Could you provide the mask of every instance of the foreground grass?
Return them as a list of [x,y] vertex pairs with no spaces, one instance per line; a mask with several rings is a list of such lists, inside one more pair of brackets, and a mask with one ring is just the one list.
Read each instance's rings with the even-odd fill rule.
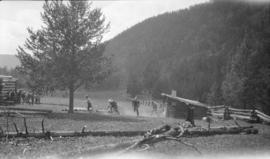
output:
[[[36,116],[27,119],[27,124],[30,132],[41,131],[41,123],[42,119],[45,119],[45,129],[50,131],[59,130],[81,131],[82,127],[86,125],[88,130],[119,130],[123,131],[128,130],[147,130],[155,128],[165,124],[175,124],[179,122],[183,122],[183,120],[154,117],[137,117],[126,114],[120,116],[114,115],[107,115],[96,113],[75,112],[74,114],[67,114],[66,112],[62,112],[63,106],[43,104],[31,106],[27,105],[21,105],[17,107],[34,107],[38,109],[53,109],[55,113],[45,116]],[[46,158],[59,157],[63,158],[86,157],[96,155],[95,153],[87,150],[90,148],[102,145],[122,143],[142,138],[140,136],[134,137],[93,137],[89,136],[87,137],[55,138],[52,140],[47,139],[23,138],[12,139],[8,140],[2,139],[0,143],[0,158]],[[203,156],[226,155],[262,155],[270,155],[268,152],[270,148],[270,126],[258,124],[253,125],[260,130],[258,135],[245,135],[241,134],[237,135],[220,135],[208,137],[184,138],[182,140],[194,145],[202,152]],[[153,158],[166,158],[174,156],[187,156],[185,155],[200,156],[193,149],[175,141],[165,141],[159,143],[147,150],[135,155],[138,155],[141,159],[141,155],[146,156],[150,155]],[[9,123],[15,122],[20,130],[24,131],[23,121],[19,118],[10,118]],[[211,126],[227,126],[234,125],[234,121],[217,121]],[[120,110],[127,110],[132,112],[128,104],[125,106],[123,100]],[[96,105],[103,105],[107,101],[100,99],[95,100]],[[1,127],[5,128],[6,118],[0,118]],[[105,148],[102,148],[99,152],[102,154],[112,152]],[[196,124],[205,127],[207,126],[205,122],[201,121],[196,121]],[[245,126],[250,124],[240,121],[239,124]],[[10,131],[15,131],[12,125],[8,126]],[[60,101],[58,97],[57,100],[49,99],[53,102]],[[146,112],[150,109],[141,109]],[[124,147],[118,149],[120,150],[126,148]],[[113,157],[110,154],[108,158]],[[151,155],[155,154],[155,157]]]
[[[0,158],[15,158],[19,157],[26,158],[59,157],[63,158],[70,157],[87,157],[95,154],[95,153],[84,151],[89,148],[103,145],[121,143],[141,138],[140,136],[134,137],[93,137],[90,136],[86,137],[55,138],[52,140],[46,139],[24,138],[5,140],[4,138],[0,143]],[[87,125],[87,130],[146,130],[154,128],[164,124],[175,124],[178,122],[183,122],[183,120],[160,118],[138,117],[140,118],[123,116],[125,117],[111,115],[111,116],[96,114],[77,113],[73,114],[59,113],[53,113],[53,114],[39,118],[30,118],[28,124],[30,128],[30,131],[36,131],[41,129],[40,124],[42,118],[45,118],[45,125],[46,129],[51,131],[56,130],[75,130],[80,131],[83,126]],[[268,125],[253,125],[259,129],[260,133],[256,135],[220,135],[208,137],[184,138],[182,140],[192,144],[200,150],[204,156],[213,155],[225,155],[223,154],[238,155],[244,154],[253,155],[258,155],[267,154],[270,147],[270,129]],[[169,156],[198,155],[193,149],[175,141],[164,141],[157,144],[146,151],[142,154],[157,154]],[[233,121],[223,122],[215,123],[215,126],[220,125],[233,125]],[[205,123],[201,121],[196,121],[196,124],[206,127]],[[104,148],[105,149],[98,151],[102,154],[111,152]],[[240,125],[247,125],[247,123],[239,121]],[[18,124],[20,129],[23,131],[24,129],[22,125]],[[22,122],[17,119],[17,123]]]

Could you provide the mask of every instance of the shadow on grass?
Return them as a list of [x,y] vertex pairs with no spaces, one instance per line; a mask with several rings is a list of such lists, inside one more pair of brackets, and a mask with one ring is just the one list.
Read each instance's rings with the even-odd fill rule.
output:
[[107,121],[105,122],[112,121],[130,122],[140,122],[145,121],[144,119],[133,117],[119,116],[99,114],[97,113],[80,113],[76,112],[72,114],[66,113],[59,113],[55,112],[47,115],[48,118],[55,119],[69,119],[73,120],[88,121]]

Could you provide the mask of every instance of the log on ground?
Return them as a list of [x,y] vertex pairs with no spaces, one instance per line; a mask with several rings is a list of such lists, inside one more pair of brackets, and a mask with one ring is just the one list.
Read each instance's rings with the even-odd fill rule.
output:
[[[23,133],[11,132],[7,133],[9,134],[0,134],[0,138],[7,137],[11,138],[16,137],[33,137],[37,138],[56,137],[67,137],[98,136],[114,136],[118,137],[125,136],[141,136],[145,135],[148,131],[87,131],[83,132],[65,131],[55,131],[49,132],[49,131],[45,133],[41,132],[37,132],[33,133],[34,132],[28,132],[28,134]],[[258,133],[258,129],[253,128],[252,126],[247,126],[249,127],[221,127],[211,128],[210,130],[202,129],[201,130],[195,129],[186,129],[182,136],[183,137],[189,137],[208,136],[214,135],[231,134],[242,134],[240,133],[249,134],[256,134]]]

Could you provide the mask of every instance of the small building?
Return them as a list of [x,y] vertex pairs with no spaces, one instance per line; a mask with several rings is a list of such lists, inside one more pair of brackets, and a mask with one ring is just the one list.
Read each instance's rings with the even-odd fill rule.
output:
[[194,118],[197,119],[203,119],[201,118],[207,116],[207,111],[210,106],[209,106],[198,101],[177,97],[175,92],[173,92],[172,95],[167,94],[163,93],[161,94],[163,97],[163,102],[164,102],[166,106],[165,111],[165,115],[166,117],[179,118],[185,118],[187,117],[188,107],[194,107]]

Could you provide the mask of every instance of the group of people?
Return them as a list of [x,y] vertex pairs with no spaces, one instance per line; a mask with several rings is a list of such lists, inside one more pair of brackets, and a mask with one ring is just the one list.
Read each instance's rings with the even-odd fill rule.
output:
[[[109,99],[108,101],[109,105],[107,107],[108,112],[111,113],[115,113],[119,115],[120,114],[118,109],[118,105],[117,102],[112,99]],[[87,108],[88,111],[93,111],[93,106],[91,100],[87,94],[86,98]]]
[[[151,115],[155,115],[153,114],[157,115],[159,114],[158,110],[159,106],[159,103],[151,99],[152,100],[148,100],[142,101],[143,104],[147,104],[148,106],[152,106],[152,108]],[[132,101],[132,105],[134,110],[134,113],[135,111],[138,117],[139,115],[139,108],[141,103],[140,102],[137,97],[137,95],[135,98],[130,101]],[[160,106],[161,108],[161,105]]]
[[[118,105],[116,101],[110,98],[108,101],[108,104],[107,109],[109,113],[115,113],[119,115],[120,113],[118,107]],[[132,99],[132,105],[133,109],[137,116],[139,116],[139,111],[140,101],[136,98],[138,97],[136,97]],[[89,111],[93,111],[93,105],[91,101],[91,100],[88,95],[84,97],[86,98],[87,109]]]
[[32,93],[22,90],[16,90],[18,91],[13,90],[13,91],[8,92],[8,99],[6,100],[13,101],[17,104],[40,104],[40,97],[39,95],[35,95]]

